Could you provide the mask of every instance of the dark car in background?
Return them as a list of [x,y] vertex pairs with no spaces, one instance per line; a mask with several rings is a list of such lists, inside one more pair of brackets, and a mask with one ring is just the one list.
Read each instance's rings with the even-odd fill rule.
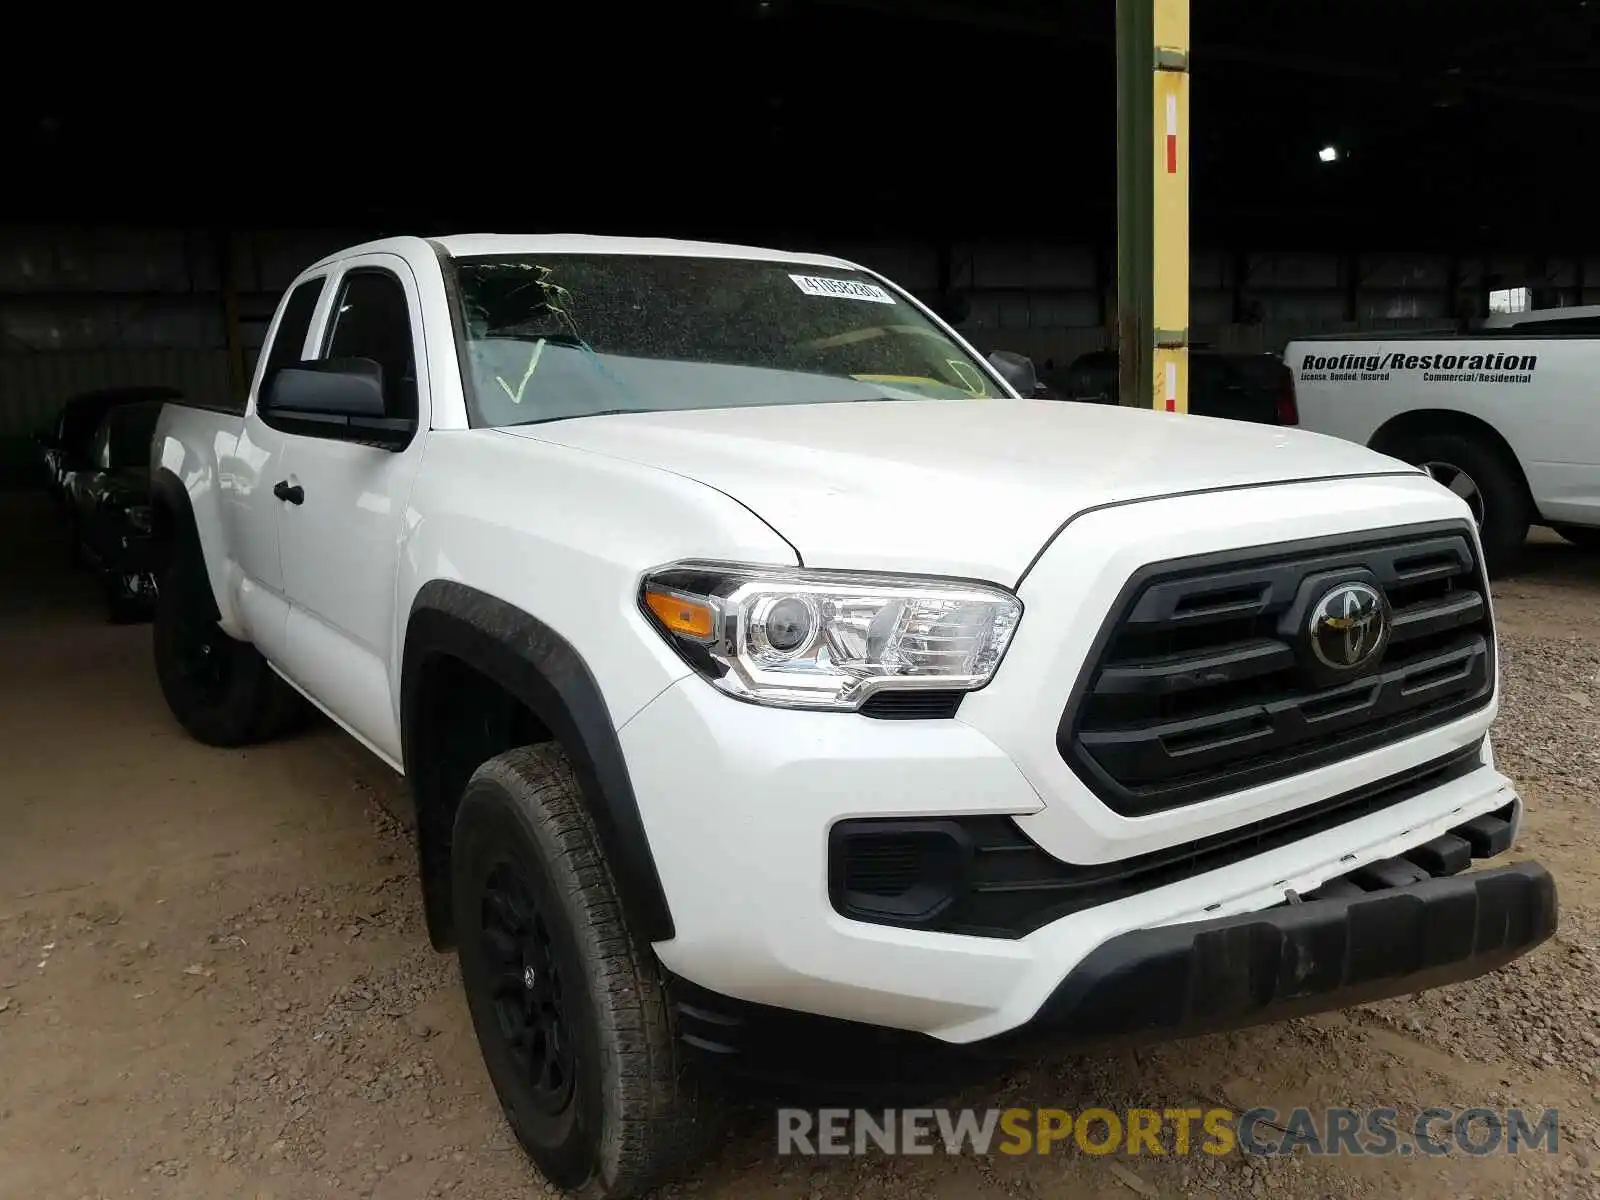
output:
[[[1206,348],[1191,348],[1188,410],[1190,414],[1267,424],[1294,425],[1298,420],[1292,372],[1279,357],[1262,353],[1229,353]],[[1083,353],[1061,372],[1042,372],[1042,380],[1058,398],[1082,402],[1118,404],[1118,355],[1113,349]]]
[[89,440],[83,462],[64,472],[63,489],[74,559],[96,573],[103,587],[109,619],[118,622],[140,619],[151,614],[156,593],[151,534],[150,455],[152,438],[164,401],[154,400],[113,406],[106,412]]
[[96,390],[75,395],[65,403],[51,426],[36,436],[41,482],[57,501],[64,503],[67,475],[87,462],[90,444],[108,412],[120,406],[178,399],[182,394],[177,388],[159,385],[130,385]]

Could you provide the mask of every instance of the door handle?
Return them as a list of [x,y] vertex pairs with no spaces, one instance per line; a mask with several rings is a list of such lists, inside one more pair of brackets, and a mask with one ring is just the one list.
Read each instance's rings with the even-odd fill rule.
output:
[[304,489],[299,484],[291,485],[286,481],[279,481],[273,488],[273,495],[280,500],[297,505],[303,504],[304,499]]

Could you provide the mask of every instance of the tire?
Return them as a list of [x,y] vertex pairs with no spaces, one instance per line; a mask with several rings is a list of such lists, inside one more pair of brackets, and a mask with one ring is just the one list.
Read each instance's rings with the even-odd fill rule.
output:
[[162,693],[174,717],[193,738],[207,745],[234,748],[267,740],[287,730],[304,713],[300,697],[275,674],[254,646],[227,636],[218,626],[215,602],[203,569],[193,554],[179,551],[173,557],[159,586],[152,630],[155,666]]
[[1408,462],[1428,468],[1437,480],[1463,497],[1475,511],[1489,577],[1505,575],[1516,567],[1529,531],[1532,515],[1526,488],[1516,468],[1499,448],[1479,437],[1455,433],[1413,435],[1387,451]]
[[1600,528],[1595,527],[1559,525],[1553,527],[1560,536],[1575,546],[1592,551],[1600,551]]
[[667,1180],[691,1161],[706,1134],[711,1109],[680,1062],[665,987],[652,952],[627,928],[611,875],[570,763],[558,746],[542,745],[509,751],[480,766],[469,782],[454,821],[451,863],[454,931],[463,983],[483,1058],[508,1123],[534,1165],[558,1189],[592,1200],[630,1198]]

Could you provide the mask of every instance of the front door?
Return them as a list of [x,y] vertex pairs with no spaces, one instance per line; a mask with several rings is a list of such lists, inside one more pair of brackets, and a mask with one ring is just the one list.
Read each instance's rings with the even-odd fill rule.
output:
[[280,530],[284,583],[290,602],[287,661],[289,676],[343,718],[352,732],[395,766],[401,758],[397,690],[390,682],[398,679],[396,576],[401,546],[407,535],[407,500],[422,455],[429,410],[425,373],[418,370],[416,347],[421,344],[417,284],[408,264],[400,256],[373,253],[345,262],[315,358],[371,358],[383,368],[387,415],[415,418],[418,431],[408,446],[398,451],[293,434],[285,483],[300,502],[284,505]]

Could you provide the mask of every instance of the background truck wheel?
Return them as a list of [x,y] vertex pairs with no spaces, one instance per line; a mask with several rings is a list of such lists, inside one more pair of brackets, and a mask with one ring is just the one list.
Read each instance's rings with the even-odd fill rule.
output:
[[1413,435],[1386,452],[1427,469],[1435,479],[1467,502],[1478,524],[1489,576],[1504,575],[1516,566],[1529,530],[1531,514],[1524,483],[1496,447],[1480,439],[1455,433]]
[[507,752],[482,765],[470,780],[456,815],[452,843],[452,911],[464,988],[482,1053],[507,1121],[539,1171],[558,1188],[590,1198],[629,1198],[667,1179],[690,1160],[704,1137],[707,1109],[678,1060],[667,996],[652,952],[627,929],[609,870],[568,759],[557,747],[542,745]]
[[196,740],[212,746],[234,747],[265,740],[287,730],[303,714],[302,700],[272,670],[253,646],[230,637],[218,627],[215,602],[201,566],[181,551],[174,555],[159,589],[154,615],[153,636],[155,665],[160,687],[173,716]]
[[1574,545],[1589,550],[1600,551],[1600,528],[1579,526],[1558,525],[1553,528],[1563,538]]

